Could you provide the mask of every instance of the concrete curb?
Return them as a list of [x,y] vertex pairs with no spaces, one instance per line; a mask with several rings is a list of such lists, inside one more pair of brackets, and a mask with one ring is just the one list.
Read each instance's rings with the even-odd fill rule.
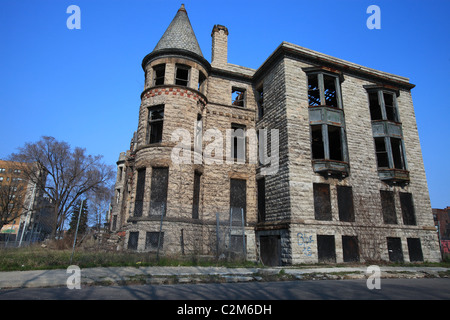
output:
[[[367,279],[371,274],[366,274],[367,268],[363,267],[300,268],[281,267],[273,268],[236,268],[214,267],[141,267],[137,268],[131,267],[100,267],[98,268],[88,268],[80,270],[81,277],[80,281],[82,286],[95,285],[112,285],[145,284],[157,285],[166,284],[205,283],[213,282],[226,283],[256,281],[310,280],[325,280],[330,279],[334,280],[349,279]],[[68,279],[73,273],[63,269],[45,270],[22,271],[0,272],[0,289],[13,288],[57,287],[66,286]],[[436,277],[450,277],[450,268],[436,267],[380,267],[381,273],[381,278],[413,278]]]

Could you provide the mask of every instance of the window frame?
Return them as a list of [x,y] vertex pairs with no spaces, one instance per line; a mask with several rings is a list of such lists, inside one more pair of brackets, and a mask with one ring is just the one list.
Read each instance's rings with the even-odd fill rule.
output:
[[[163,139],[164,121],[164,113],[165,105],[157,105],[146,108],[148,113],[147,120],[147,133],[146,140],[147,144],[152,144],[161,143]],[[152,119],[153,113],[161,113],[162,110],[162,118]],[[153,132],[157,129],[157,132],[156,136]],[[160,125],[160,129],[156,128]]]
[[[175,70],[174,81],[175,85],[177,85],[189,87],[190,83],[191,73],[191,67],[187,65],[183,64],[176,64],[175,66]],[[183,70],[187,72],[187,76],[186,79],[178,77],[178,70]],[[178,82],[183,82],[181,83]]]
[[[159,64],[152,67],[153,73],[152,85],[155,86],[160,85],[164,85],[165,83],[165,78],[166,64],[162,63],[164,64]],[[162,69],[162,75],[159,75],[158,77],[158,72],[161,71]],[[162,80],[162,83],[159,82]]]

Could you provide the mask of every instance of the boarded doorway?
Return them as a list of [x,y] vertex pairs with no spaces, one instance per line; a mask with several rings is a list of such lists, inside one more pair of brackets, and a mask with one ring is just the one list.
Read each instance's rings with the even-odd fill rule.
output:
[[279,235],[271,235],[267,236],[260,236],[260,252],[261,260],[264,265],[271,266],[277,266],[281,265],[281,240]]

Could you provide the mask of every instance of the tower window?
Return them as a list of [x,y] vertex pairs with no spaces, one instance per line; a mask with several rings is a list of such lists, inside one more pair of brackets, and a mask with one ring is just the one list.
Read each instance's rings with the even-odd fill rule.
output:
[[154,86],[158,85],[162,85],[164,84],[165,72],[165,64],[161,64],[154,67],[153,68],[153,84]]
[[178,85],[184,86],[188,86],[189,82],[190,71],[190,67],[189,66],[177,64],[176,66],[175,77],[175,84]]
[[147,143],[150,144],[154,143],[158,143],[162,141],[163,124],[164,118],[164,105],[154,106],[149,108],[148,120],[147,137]]

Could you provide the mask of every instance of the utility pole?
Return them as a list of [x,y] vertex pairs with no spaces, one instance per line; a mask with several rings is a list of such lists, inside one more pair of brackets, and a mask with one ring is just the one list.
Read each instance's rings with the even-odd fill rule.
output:
[[81,202],[78,218],[76,230],[74,238],[72,254],[71,255],[70,262],[70,266],[72,263],[72,261],[74,253],[76,242],[77,236],[80,220],[81,215],[84,201],[84,198]]

